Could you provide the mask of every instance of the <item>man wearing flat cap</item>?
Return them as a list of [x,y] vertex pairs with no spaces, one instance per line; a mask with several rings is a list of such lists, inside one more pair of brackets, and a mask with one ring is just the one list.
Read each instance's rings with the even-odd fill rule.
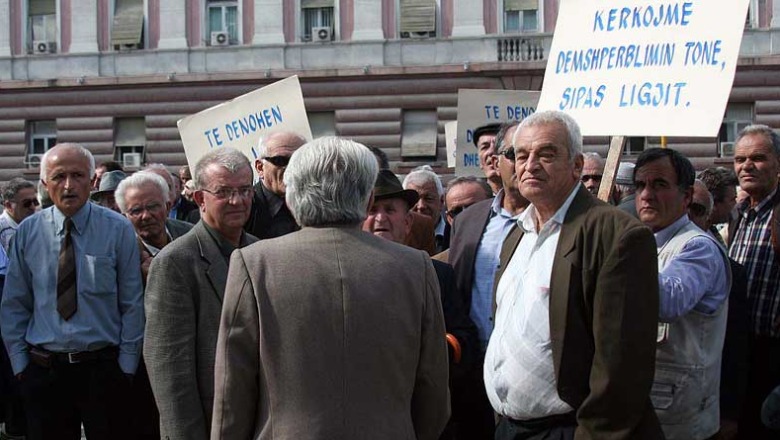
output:
[[[450,382],[462,380],[465,373],[469,371],[475,360],[478,341],[476,327],[466,313],[463,305],[455,290],[455,275],[451,265],[432,259],[439,283],[450,352]],[[404,244],[411,230],[412,220],[411,208],[417,201],[419,196],[415,190],[404,190],[398,179],[391,170],[380,170],[374,188],[374,198],[366,219],[363,223],[363,230],[396,243]],[[457,434],[459,425],[468,419],[468,415],[460,411],[455,402],[459,400],[453,394],[452,399],[452,417],[442,439],[460,438]],[[450,386],[453,391],[458,387]]]
[[99,205],[112,210],[120,214],[121,212],[115,200],[115,192],[120,182],[126,178],[126,174],[120,170],[105,172],[100,179],[98,190],[93,192],[90,196],[90,199]]
[[620,162],[615,180],[613,195],[617,207],[638,219],[635,203],[635,196],[636,188],[633,179],[635,164],[630,162]]
[[494,194],[498,192],[502,187],[502,182],[497,168],[496,155],[496,141],[497,135],[501,127],[500,123],[494,123],[478,127],[473,134],[473,142],[477,149],[480,162],[479,163]]

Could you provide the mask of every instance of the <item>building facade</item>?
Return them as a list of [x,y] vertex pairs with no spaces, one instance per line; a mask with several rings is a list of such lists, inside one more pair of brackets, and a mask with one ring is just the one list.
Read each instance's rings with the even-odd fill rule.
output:
[[[158,162],[175,167],[186,163],[176,120],[291,75],[299,75],[313,135],[341,135],[384,149],[397,173],[426,162],[447,174],[443,124],[456,119],[457,91],[461,88],[540,90],[558,11],[558,0],[0,0],[0,182],[20,175],[36,177],[41,155],[57,142],[80,142],[94,153],[97,161],[119,160],[132,170],[146,162]],[[736,78],[720,135],[716,138],[669,138],[669,145],[690,157],[699,168],[729,161],[736,132],[744,125],[758,121],[780,129],[780,0],[751,0]],[[661,141],[657,138],[631,138],[624,154],[630,156]],[[586,149],[606,154],[608,138],[587,138]]]

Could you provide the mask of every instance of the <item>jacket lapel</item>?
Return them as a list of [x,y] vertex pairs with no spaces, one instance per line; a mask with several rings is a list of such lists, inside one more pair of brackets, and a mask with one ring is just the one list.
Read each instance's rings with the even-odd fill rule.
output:
[[199,245],[201,258],[206,268],[205,272],[215,294],[221,303],[223,299],[225,286],[227,281],[228,265],[222,256],[219,247],[200,221],[194,228]]

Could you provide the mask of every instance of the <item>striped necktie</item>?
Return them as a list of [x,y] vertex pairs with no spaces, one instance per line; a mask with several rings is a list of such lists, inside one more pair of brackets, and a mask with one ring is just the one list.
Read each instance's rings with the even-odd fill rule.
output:
[[77,298],[76,291],[77,285],[76,262],[71,233],[73,224],[71,218],[66,218],[64,222],[65,235],[63,239],[59,255],[58,263],[57,282],[57,310],[64,320],[70,319],[76,311],[77,307]]

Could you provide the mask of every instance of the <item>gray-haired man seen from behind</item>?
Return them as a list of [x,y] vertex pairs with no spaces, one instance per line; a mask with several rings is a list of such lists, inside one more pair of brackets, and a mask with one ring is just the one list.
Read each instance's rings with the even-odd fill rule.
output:
[[216,367],[213,439],[330,439],[353,440],[437,439],[449,417],[448,364],[443,317],[436,274],[426,253],[375,236],[361,230],[377,175],[377,163],[373,154],[361,144],[336,138],[321,138],[304,145],[292,157],[284,178],[287,188],[286,199],[302,230],[277,238],[263,241],[233,254],[220,327]]
[[150,266],[145,298],[147,322],[144,344],[144,357],[160,415],[161,437],[172,440],[207,440],[210,431],[214,385],[214,364],[218,328],[230,255],[234,249],[245,246],[257,239],[245,233],[242,228],[248,217],[253,194],[252,183],[252,172],[248,159],[235,149],[223,147],[209,152],[198,161],[194,170],[195,191],[194,198],[200,209],[201,219],[190,232],[166,246],[154,258]]

